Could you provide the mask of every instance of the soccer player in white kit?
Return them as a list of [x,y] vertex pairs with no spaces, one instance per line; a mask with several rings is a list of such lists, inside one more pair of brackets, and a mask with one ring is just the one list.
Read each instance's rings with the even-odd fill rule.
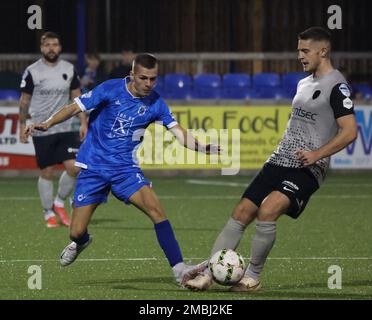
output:
[[[247,226],[256,218],[256,232],[251,244],[251,255],[250,262],[241,281],[232,287],[230,291],[241,292],[250,292],[259,290],[261,286],[260,275],[267,257],[274,244],[276,236],[276,221],[281,215],[286,214],[295,219],[301,214],[311,196],[319,187],[325,178],[331,156],[344,148],[357,138],[357,125],[354,114],[350,88],[342,74],[332,66],[330,58],[331,38],[328,31],[320,27],[311,27],[298,35],[298,58],[303,67],[310,75],[298,82],[297,91],[292,103],[292,113],[286,130],[277,148],[269,158],[245,191],[240,201],[234,209],[232,215],[216,240],[212,250],[211,255],[224,248],[235,249],[238,245]],[[202,273],[185,283],[190,290],[207,290],[213,283],[211,272],[207,269]]]
[[[63,225],[70,226],[70,220],[68,214],[64,208],[65,199],[69,196],[74,187],[75,179],[80,169],[74,166],[76,153],[79,148],[81,140],[85,137],[87,129],[87,120],[84,112],[78,115],[81,123],[80,133],[73,131],[72,124],[73,119],[57,125],[47,132],[36,132],[33,138],[37,163],[40,170],[40,175],[38,181],[38,189],[47,227],[56,227],[60,226],[57,216]],[[74,98],[80,95],[80,82],[72,64],[59,58],[62,49],[59,36],[52,32],[46,32],[41,38],[40,49],[43,57],[27,67],[23,75],[20,87],[21,92],[19,122],[20,120],[20,143],[29,143],[24,131],[26,127],[26,120],[37,123],[51,116],[63,105],[68,104],[70,97]],[[60,175],[57,194],[53,201],[53,166],[62,162],[66,170]]]

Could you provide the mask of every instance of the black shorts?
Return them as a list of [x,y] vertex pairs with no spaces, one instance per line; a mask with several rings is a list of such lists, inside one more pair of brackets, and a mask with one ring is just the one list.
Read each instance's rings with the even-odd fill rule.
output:
[[290,206],[286,214],[295,219],[299,217],[299,216],[305,208],[307,203],[311,196],[319,187],[317,180],[307,168],[288,168],[266,163],[247,188],[242,197],[243,198],[248,198],[259,207],[264,199],[273,191],[278,191],[288,196],[291,202]]
[[35,149],[36,158],[38,166],[41,169],[57,164],[61,163],[66,160],[75,159],[78,150],[80,146],[79,132],[65,132],[63,133],[58,133],[46,136],[37,137],[33,137],[33,141]]

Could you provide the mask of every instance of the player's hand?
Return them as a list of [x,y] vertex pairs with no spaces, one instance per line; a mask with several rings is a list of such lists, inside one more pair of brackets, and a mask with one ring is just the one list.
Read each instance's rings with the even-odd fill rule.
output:
[[79,133],[80,141],[83,141],[85,138],[86,137],[88,128],[86,124],[81,124],[80,127]]
[[205,153],[208,154],[220,154],[221,152],[221,147],[219,145],[207,144],[205,147]]
[[43,131],[47,131],[49,128],[50,127],[48,123],[46,122],[41,122],[43,123],[28,125],[25,130],[24,133],[28,139],[29,136],[32,136],[35,130]]
[[311,151],[297,150],[295,153],[296,157],[297,155],[298,160],[300,160],[304,166],[309,166],[315,164],[320,158],[317,151]]

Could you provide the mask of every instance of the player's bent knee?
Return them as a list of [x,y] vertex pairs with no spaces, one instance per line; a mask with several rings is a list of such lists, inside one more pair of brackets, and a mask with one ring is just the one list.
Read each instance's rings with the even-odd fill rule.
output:
[[256,217],[257,212],[257,208],[243,201],[241,201],[236,207],[233,212],[232,217],[236,220],[240,221],[241,223],[246,224]]
[[53,180],[54,176],[53,178],[54,171],[53,168],[44,168],[46,169],[42,169],[40,175],[43,179],[49,180]]

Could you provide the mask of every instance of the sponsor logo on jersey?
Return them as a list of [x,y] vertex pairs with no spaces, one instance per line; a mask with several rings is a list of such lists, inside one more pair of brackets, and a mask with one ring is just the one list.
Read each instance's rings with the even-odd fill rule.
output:
[[347,97],[351,97],[349,96],[351,95],[349,87],[345,84],[341,84],[339,87],[340,92],[345,96]]
[[52,96],[69,95],[69,89],[67,88],[65,89],[43,89],[34,92],[34,95],[47,96]]
[[316,116],[318,115],[317,113],[313,113],[305,110],[300,107],[296,108],[295,106],[292,111],[292,115],[299,116],[297,117],[303,118],[314,121],[316,121]]
[[122,113],[118,113],[110,132],[109,135],[110,138],[122,138],[128,136],[130,132],[130,128],[132,127],[134,119],[136,118],[129,116],[127,116]]

